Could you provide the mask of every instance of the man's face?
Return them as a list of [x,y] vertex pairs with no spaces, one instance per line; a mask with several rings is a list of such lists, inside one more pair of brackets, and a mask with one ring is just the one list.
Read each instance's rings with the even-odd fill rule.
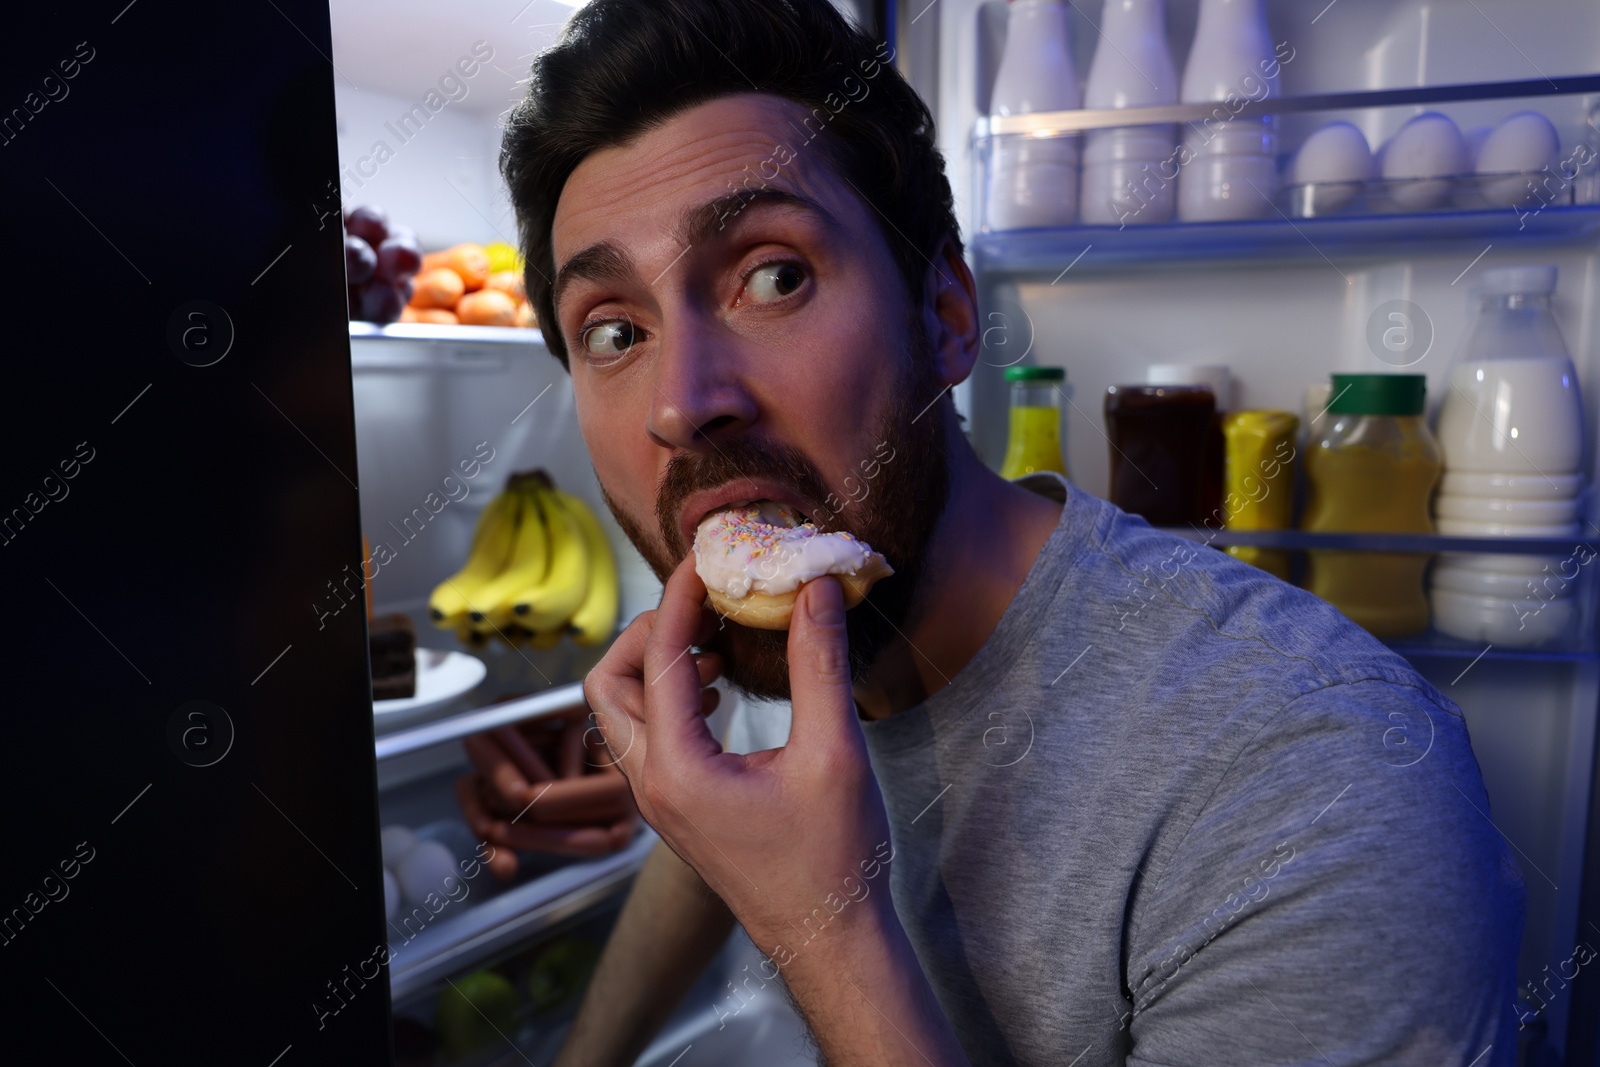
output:
[[[898,572],[849,615],[852,656],[859,674],[905,620],[929,535],[942,509],[948,480],[940,420],[928,407],[941,389],[921,322],[869,207],[806,140],[817,128],[809,110],[774,96],[749,94],[708,101],[621,146],[596,151],[579,163],[564,187],[553,222],[557,325],[566,340],[580,424],[608,504],[635,546],[663,580],[689,552],[700,519],[732,502],[766,498],[790,504],[826,529],[847,529],[883,553]],[[725,653],[729,680],[757,695],[787,697],[786,635],[727,624],[712,645]]]

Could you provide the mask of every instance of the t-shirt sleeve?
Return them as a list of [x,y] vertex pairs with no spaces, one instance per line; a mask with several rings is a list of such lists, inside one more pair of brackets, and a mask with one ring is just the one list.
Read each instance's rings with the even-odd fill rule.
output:
[[1516,1058],[1515,965],[1525,910],[1525,885],[1496,827],[1459,709],[1429,688],[1363,680],[1321,689],[1291,701],[1243,748],[1168,858],[1152,857],[1152,881],[1130,922],[1129,967],[1131,1067],[1176,1067],[1223,1062],[1261,1064],[1450,1064],[1489,1067],[1513,1064]]

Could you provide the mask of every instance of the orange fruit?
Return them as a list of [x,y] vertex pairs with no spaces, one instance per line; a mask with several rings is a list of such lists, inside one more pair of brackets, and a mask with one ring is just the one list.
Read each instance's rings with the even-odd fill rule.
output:
[[423,308],[419,309],[411,309],[415,317],[412,321],[423,323],[439,325],[458,325],[460,320],[454,312],[439,308]]
[[435,308],[452,309],[463,295],[465,287],[460,275],[450,268],[441,267],[420,272],[414,279],[414,291],[409,304],[415,308]]
[[504,292],[492,289],[484,289],[463,295],[455,310],[463,325],[511,326],[515,324],[516,312],[516,302]]
[[455,271],[461,278],[465,285],[465,290],[469,292],[482,288],[490,275],[489,258],[483,246],[464,242],[443,252],[441,264]]
[[529,302],[525,301],[518,303],[514,325],[521,327],[530,328],[537,328],[538,322]]
[[523,280],[517,272],[508,270],[490,273],[483,287],[504,292],[520,303],[526,299]]

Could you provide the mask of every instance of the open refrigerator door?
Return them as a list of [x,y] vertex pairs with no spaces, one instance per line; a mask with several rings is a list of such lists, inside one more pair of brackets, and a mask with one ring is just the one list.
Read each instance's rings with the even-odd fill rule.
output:
[[[1538,503],[1562,521],[1542,527],[1486,526],[1436,500],[1437,529],[1423,535],[1239,530],[1233,505],[1175,531],[1213,545],[1300,559],[1305,550],[1412,553],[1417,575],[1441,552],[1480,553],[1489,577],[1532,559],[1537,597],[1497,630],[1461,633],[1459,605],[1434,587],[1432,626],[1389,643],[1463,709],[1494,808],[1485,813],[1518,856],[1529,897],[1517,988],[1523,1063],[1596,1063],[1600,987],[1584,967],[1600,937],[1594,796],[1595,723],[1600,687],[1594,558],[1600,539],[1593,489],[1600,376],[1600,131],[1600,9],[1582,2],[1445,4],[1357,0],[1310,4],[1224,0],[1076,0],[1063,5],[1070,66],[1089,80],[1083,108],[1022,107],[1014,66],[1044,46],[1007,36],[1025,3],[943,0],[902,12],[902,62],[935,116],[980,292],[984,331],[979,367],[956,395],[981,456],[998,468],[1007,442],[1005,368],[1033,364],[1067,370],[1061,397],[1067,467],[1082,488],[1117,501],[1115,435],[1108,389],[1231,378],[1230,412],[1268,409],[1299,417],[1303,430],[1291,445],[1305,453],[1329,435],[1329,373],[1426,376],[1427,420],[1450,453],[1454,397],[1484,365],[1464,362],[1478,304],[1507,282],[1501,268],[1554,268],[1552,308],[1578,381],[1557,375],[1547,394],[1582,392],[1582,413],[1509,415],[1511,377],[1478,414],[1503,440],[1562,420],[1575,468],[1530,470],[1539,492],[1559,484],[1564,499]],[[1397,768],[1426,757],[1429,731],[1401,728],[1385,739]],[[1083,185],[1069,187],[1027,161],[1082,156]],[[1433,579],[1462,568],[1431,562]],[[1462,483],[1506,478],[1461,472]],[[1158,61],[1173,59],[1180,83]]]

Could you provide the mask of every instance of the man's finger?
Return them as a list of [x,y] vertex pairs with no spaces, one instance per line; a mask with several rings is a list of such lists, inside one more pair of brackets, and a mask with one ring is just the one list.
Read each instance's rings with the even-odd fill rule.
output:
[[790,625],[787,648],[788,654],[792,710],[790,744],[805,748],[830,746],[837,743],[841,726],[850,729],[856,720],[851,680],[849,654],[842,589],[836,578],[825,576],[804,584],[797,598]]
[[695,559],[691,553],[668,579],[645,652],[645,730],[651,747],[674,764],[721,751],[700,713],[701,703],[699,673],[691,648],[702,626],[706,590],[694,567]]

